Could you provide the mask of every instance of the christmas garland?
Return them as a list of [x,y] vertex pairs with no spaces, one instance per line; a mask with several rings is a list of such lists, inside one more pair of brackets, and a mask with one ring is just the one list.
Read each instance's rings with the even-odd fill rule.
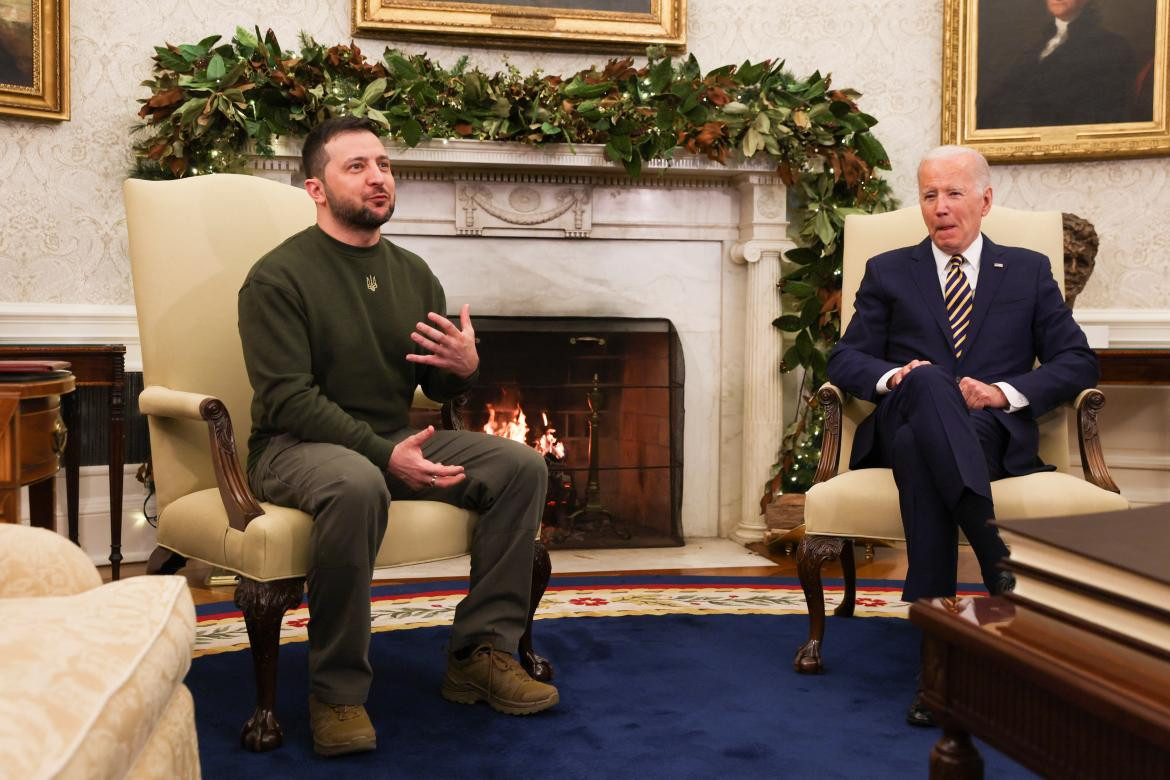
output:
[[604,144],[605,154],[636,178],[647,160],[669,159],[681,149],[724,163],[732,155],[770,158],[794,197],[790,214],[792,238],[799,247],[787,253],[780,292],[784,314],[773,325],[793,336],[779,370],[803,369],[801,412],[787,429],[762,504],[777,492],[802,492],[811,482],[820,445],[819,416],[807,398],[824,379],[827,354],[839,336],[841,233],[845,215],[886,210],[894,206],[887,185],[874,171],[889,168],[887,153],[870,131],[877,121],[857,107],[858,92],[832,89],[829,77],[816,73],[799,80],[774,61],[728,65],[703,73],[693,55],[676,62],[659,47],[649,48],[645,65],[636,67],[632,58],[616,59],[566,77],[515,69],[489,74],[470,66],[465,56],[448,70],[426,58],[387,48],[379,60],[369,61],[355,44],[326,47],[302,34],[299,54],[282,50],[274,34],[238,29],[229,43],[214,35],[197,43],[156,47],[149,97],[140,100],[138,139],[133,145],[136,177],[172,178],[245,169],[250,152],[271,156],[274,137],[302,137],[327,117],[343,114],[363,116],[410,147],[427,138],[465,138],[532,143]]

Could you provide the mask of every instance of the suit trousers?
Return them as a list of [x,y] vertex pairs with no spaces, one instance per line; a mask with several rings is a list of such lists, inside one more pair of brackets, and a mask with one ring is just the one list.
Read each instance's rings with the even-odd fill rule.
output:
[[[456,650],[486,642],[498,649],[515,653],[529,610],[534,544],[547,488],[547,469],[543,456],[523,444],[477,432],[437,431],[423,446],[423,455],[432,462],[464,466],[466,477],[453,487],[412,490],[361,455],[340,445],[301,441],[286,433],[270,440],[248,479],[260,500],[300,509],[313,517],[307,578],[310,691],[320,700],[338,704],[364,704],[373,678],[368,658],[371,626],[370,588],[376,556],[387,527],[390,501],[417,499],[441,501],[479,512],[472,541],[469,592],[456,609],[449,648]],[[392,438],[397,442],[414,431],[401,431]]]
[[875,434],[884,466],[891,468],[899,491],[900,510],[907,541],[908,568],[903,595],[904,601],[954,595],[956,587],[958,529],[962,529],[977,557],[985,584],[991,587],[998,575],[998,563],[1008,552],[996,529],[986,522],[994,516],[990,481],[1006,476],[1003,461],[1009,435],[992,410],[968,410],[953,374],[933,364],[912,369],[876,409]]

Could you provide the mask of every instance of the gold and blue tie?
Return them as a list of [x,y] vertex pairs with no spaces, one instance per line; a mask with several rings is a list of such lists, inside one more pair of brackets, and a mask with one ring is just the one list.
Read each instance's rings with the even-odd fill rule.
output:
[[954,349],[956,359],[961,358],[967,338],[973,304],[973,292],[961,267],[965,259],[960,255],[956,255],[951,258],[945,283],[944,298],[953,339]]

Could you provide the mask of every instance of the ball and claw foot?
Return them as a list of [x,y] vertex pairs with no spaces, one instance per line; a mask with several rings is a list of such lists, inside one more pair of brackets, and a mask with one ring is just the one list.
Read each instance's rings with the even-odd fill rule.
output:
[[546,683],[550,683],[554,677],[553,667],[547,659],[533,652],[527,652],[521,654],[520,662],[525,671],[535,680]]
[[799,649],[794,660],[794,667],[797,672],[803,674],[820,674],[823,670],[820,651],[820,640],[809,640]]
[[257,707],[252,716],[245,724],[241,732],[241,745],[246,749],[253,752],[265,752],[281,747],[283,740],[282,730],[272,711]]

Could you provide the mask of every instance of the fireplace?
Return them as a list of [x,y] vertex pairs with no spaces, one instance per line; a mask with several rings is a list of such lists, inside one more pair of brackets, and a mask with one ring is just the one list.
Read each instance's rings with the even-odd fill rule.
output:
[[[674,159],[648,164],[639,178],[629,178],[595,145],[537,147],[470,140],[421,141],[415,148],[389,144],[399,195],[394,219],[383,230],[391,240],[424,258],[443,284],[450,308],[471,304],[472,320],[483,338],[498,338],[479,326],[490,313],[504,318],[654,318],[665,326],[679,375],[664,392],[677,424],[668,431],[672,456],[651,461],[648,417],[641,418],[641,439],[607,439],[631,414],[614,414],[643,402],[625,387],[619,399],[604,371],[598,371],[598,500],[610,513],[624,499],[610,492],[666,480],[669,512],[621,507],[629,522],[670,515],[670,524],[656,535],[672,544],[679,538],[728,536],[744,542],[762,538],[759,500],[786,423],[777,368],[784,345],[771,322],[779,315],[780,254],[793,246],[787,236],[786,191],[775,171],[762,161],[729,160],[727,166],[680,152]],[[576,366],[574,398],[543,402],[528,386],[523,405],[532,434],[543,429],[542,409],[529,407],[547,403],[555,410],[549,425],[568,437],[566,458],[582,458],[587,451],[587,395],[593,373]],[[298,143],[278,140],[276,157],[252,161],[258,174],[295,184],[303,179]],[[570,474],[578,504],[588,488],[588,466],[573,460]],[[639,451],[647,468],[627,468],[614,457]],[[525,323],[527,331],[552,327],[553,319]],[[590,341],[572,345],[572,354],[583,355]],[[510,342],[520,337],[513,331],[498,336]],[[680,383],[684,355],[689,380]]]
[[468,428],[513,438],[544,452],[551,479],[541,534],[553,548],[638,547],[682,545],[681,519],[684,363],[678,334],[667,319],[556,317],[478,317],[475,322],[482,370],[462,414]]

